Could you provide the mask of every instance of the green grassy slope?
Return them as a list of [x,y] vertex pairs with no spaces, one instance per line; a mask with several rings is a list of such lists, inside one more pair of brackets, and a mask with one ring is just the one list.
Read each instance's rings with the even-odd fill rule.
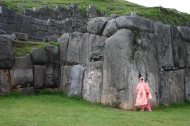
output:
[[35,7],[39,7],[43,5],[50,5],[51,8],[53,8],[58,4],[59,4],[64,7],[71,4],[72,3],[77,3],[79,8],[82,12],[85,12],[89,4],[91,4],[95,5],[98,10],[106,13],[106,15],[110,15],[112,13],[118,14],[120,16],[124,15],[128,15],[132,12],[134,12],[134,11],[138,13],[142,16],[150,19],[154,21],[159,21],[166,24],[176,25],[185,24],[186,22],[190,22],[190,14],[179,12],[177,10],[173,9],[165,9],[158,7],[152,7],[150,8],[142,6],[129,2],[122,0],[2,0],[2,4],[7,7],[17,11],[17,12],[21,13],[24,11],[20,8],[18,8],[18,6],[31,9],[35,6]]
[[129,111],[113,108],[105,107],[84,101],[85,100],[70,98],[63,95],[55,94],[53,95],[49,95],[27,96],[16,96],[0,97],[0,126],[189,126],[190,124],[189,118],[190,118],[190,105],[185,105],[178,107],[165,107],[161,108],[153,109],[153,112],[149,112]]

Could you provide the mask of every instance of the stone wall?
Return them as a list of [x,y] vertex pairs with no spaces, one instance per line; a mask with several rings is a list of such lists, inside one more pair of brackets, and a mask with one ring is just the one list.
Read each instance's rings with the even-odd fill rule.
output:
[[64,18],[61,20],[55,20],[50,17],[48,17],[45,19],[40,19],[30,15],[24,15],[18,14],[11,10],[2,6],[0,6],[0,29],[7,33],[7,34],[11,34],[15,32],[25,33],[28,35],[28,39],[34,41],[57,41],[58,38],[64,33],[78,31],[82,32],[86,32],[86,19],[83,19],[79,13],[79,17],[75,18],[75,16],[71,16],[68,18]]
[[[9,48],[9,53],[5,51],[0,51],[1,58],[0,59],[0,94],[4,94],[13,89],[28,89],[37,90],[47,88],[57,88],[70,96],[75,95],[81,96],[85,99],[92,102],[100,102],[104,104],[117,105],[124,109],[135,109],[136,87],[139,82],[139,77],[143,76],[150,89],[153,99],[150,100],[151,106],[156,107],[161,103],[166,105],[176,102],[182,102],[186,100],[190,100],[190,85],[189,81],[190,53],[190,39],[188,35],[190,32],[190,27],[182,26],[174,26],[166,25],[143,18],[135,16],[123,16],[119,17],[99,17],[91,18],[87,23],[87,32],[85,33],[79,31],[75,32],[71,31],[61,34],[58,40],[60,43],[60,47],[49,45],[47,45],[45,50],[33,49],[27,56],[13,58],[12,51],[11,35],[0,35],[0,45],[4,50]],[[4,20],[7,15],[11,18],[17,14],[7,10],[5,16],[1,15]],[[47,24],[49,26],[55,27],[56,22],[49,20]],[[45,20],[35,19],[35,22],[41,21],[41,23]],[[9,29],[13,27],[14,25],[8,24]],[[1,31],[7,31],[1,27]],[[32,19],[34,18],[23,16]],[[40,33],[39,38],[42,36]]]

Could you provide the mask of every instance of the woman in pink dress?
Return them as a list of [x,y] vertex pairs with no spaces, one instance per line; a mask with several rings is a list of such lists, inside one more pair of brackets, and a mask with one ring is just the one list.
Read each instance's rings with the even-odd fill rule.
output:
[[136,102],[135,106],[139,106],[141,107],[141,111],[144,111],[144,105],[146,105],[148,111],[152,111],[151,109],[150,102],[149,104],[148,99],[151,99],[152,97],[150,92],[149,89],[148,85],[144,82],[144,78],[142,76],[140,79],[140,83],[137,85],[136,90],[137,95]]

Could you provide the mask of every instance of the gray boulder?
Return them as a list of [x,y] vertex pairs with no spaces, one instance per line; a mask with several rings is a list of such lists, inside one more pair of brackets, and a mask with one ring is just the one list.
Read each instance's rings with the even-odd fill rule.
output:
[[81,96],[82,94],[82,88],[83,84],[84,72],[85,68],[83,66],[79,65],[76,65],[72,67],[71,70],[69,81],[68,88],[68,94],[69,96],[74,95],[76,95]]
[[38,65],[34,65],[34,88],[37,89],[41,89],[46,87],[46,66],[45,65],[43,66]]
[[0,96],[3,95],[4,95],[9,92],[10,92],[11,88],[11,81],[10,74],[9,70],[1,69],[0,70]]
[[63,28],[71,32],[73,31],[72,24],[72,20],[68,19],[62,21],[63,23]]
[[48,63],[54,63],[59,64],[60,59],[59,61],[60,58],[59,47],[51,45],[47,45],[45,49],[47,53],[48,59]]
[[60,66],[56,64],[52,63],[48,63],[47,65],[46,63],[46,76],[47,74],[46,79],[46,87],[53,88],[58,88],[60,84]]
[[185,91],[184,89],[185,77],[185,73],[184,69],[178,69],[180,70],[166,71],[161,72],[160,85],[159,90],[160,88],[160,103],[163,104],[169,105],[170,104],[174,102],[184,102],[185,97],[184,94],[185,94],[184,91]]
[[33,66],[30,55],[28,54],[22,57],[16,57],[14,64],[10,72],[12,84],[13,89],[14,88],[19,85],[22,87],[33,86]]
[[172,48],[174,64],[175,68],[182,68],[186,66],[186,52],[185,48],[184,43],[180,35],[180,34],[175,26],[171,26],[170,31],[171,31],[171,35],[172,47],[174,48]]
[[103,35],[109,37],[115,33],[118,29],[116,21],[116,19],[112,19],[110,20],[109,20],[103,32]]
[[71,34],[70,35],[69,42],[67,52],[67,62],[70,64],[78,64],[79,62],[79,49],[80,41],[82,34],[83,33],[75,32]]
[[60,65],[64,66],[66,64],[67,60],[67,50],[69,41],[70,33],[66,33],[62,35],[58,40],[59,43],[60,41]]
[[91,4],[91,5],[88,6],[87,11],[87,15],[89,18],[93,18],[97,16],[97,11],[95,6]]
[[88,67],[87,65],[87,70],[85,72],[83,87],[83,90],[82,95],[83,93],[83,98],[87,100],[87,101],[94,102],[99,102],[101,101],[101,97],[103,82],[103,63],[100,61],[96,62],[89,63]]
[[12,43],[11,39],[5,36],[2,36],[1,34],[0,39],[0,69],[7,69],[12,67],[14,59],[13,54]]
[[187,41],[188,42],[190,42],[190,36],[189,35],[190,31],[190,27],[182,26],[178,26],[177,28],[181,35],[183,39]]
[[153,32],[154,30],[153,25],[151,21],[151,20],[139,17],[125,16],[120,17],[116,18],[117,25],[119,29],[125,28],[130,29],[137,29],[142,31],[146,31]]
[[87,30],[88,32],[93,34],[102,35],[104,28],[108,20],[107,18],[103,17],[98,17],[90,19],[88,23],[87,24]]
[[24,33],[14,32],[12,35],[12,39],[15,40],[29,41],[28,40],[28,35]]
[[71,66],[61,66],[61,70],[60,85],[60,90],[64,92],[66,95],[68,92],[68,87],[70,74],[71,70]]
[[79,44],[80,42],[79,49],[79,61],[80,65],[84,66],[88,66],[87,65],[89,61],[89,40],[90,34],[88,33],[84,33],[86,34],[83,34],[81,38]]
[[159,63],[159,67],[162,69],[166,70],[173,69],[174,67],[174,61],[172,45],[171,34],[170,27],[169,25],[165,25],[160,23],[154,23],[154,26],[155,34],[157,38],[157,48]]
[[46,51],[36,48],[33,48],[30,53],[33,63],[33,64],[38,65],[43,65],[47,63],[48,59]]

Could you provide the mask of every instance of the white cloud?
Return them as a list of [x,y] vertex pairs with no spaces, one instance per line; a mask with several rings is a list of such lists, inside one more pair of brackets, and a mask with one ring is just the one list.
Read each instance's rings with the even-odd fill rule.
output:
[[190,5],[188,1],[189,0],[125,0],[127,1],[139,4],[140,5],[141,5],[149,7],[157,6],[161,6],[165,8],[172,8],[182,12],[189,13],[190,15],[190,9],[189,5]]

